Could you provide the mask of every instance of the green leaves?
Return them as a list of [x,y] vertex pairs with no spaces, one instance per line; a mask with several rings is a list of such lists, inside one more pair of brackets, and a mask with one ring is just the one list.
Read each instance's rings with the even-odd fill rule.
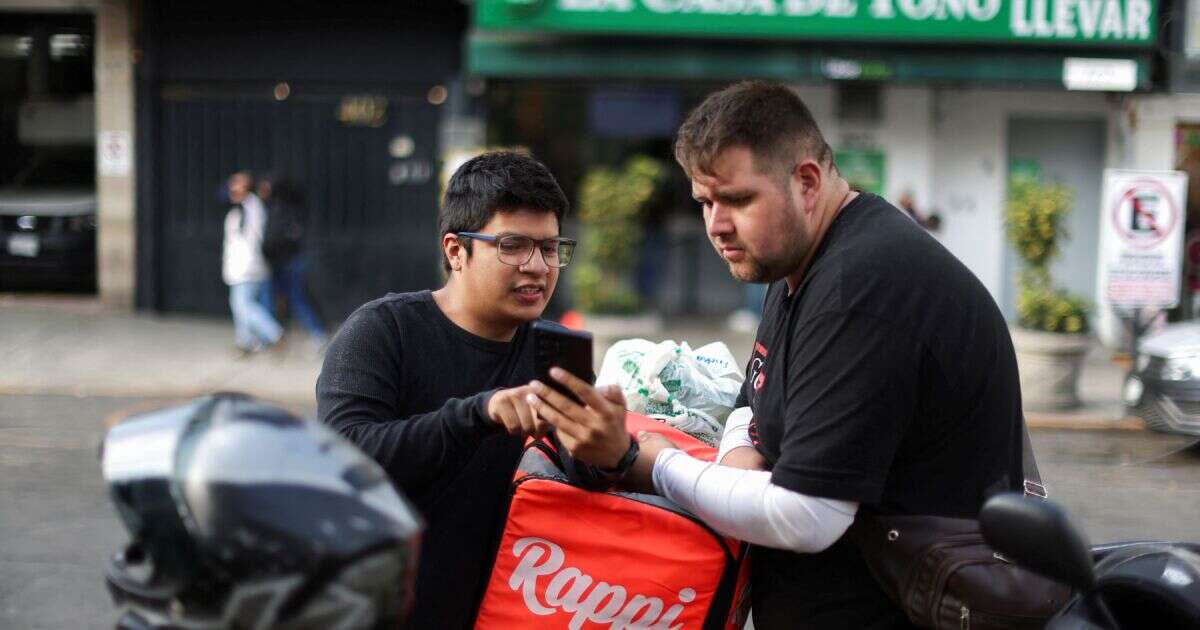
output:
[[1044,184],[1029,178],[1018,178],[1011,183],[1005,214],[1005,225],[1010,242],[1027,265],[1036,267],[1045,265],[1058,254],[1058,242],[1070,238],[1061,223],[1072,208],[1072,194],[1065,186]]
[[1043,268],[1040,273],[1029,271],[1022,273],[1018,280],[1019,292],[1017,298],[1018,324],[1022,327],[1035,330],[1073,334],[1089,332],[1087,316],[1090,308],[1085,300],[1052,287],[1048,276]]
[[1072,193],[1065,186],[1043,183],[1032,177],[1014,177],[1009,186],[1009,196],[1004,215],[1004,221],[1008,239],[1025,264],[1017,280],[1019,291],[1017,299],[1018,323],[1021,327],[1048,332],[1085,333],[1089,328],[1087,318],[1089,307],[1085,300],[1054,287],[1049,274],[1048,265],[1059,252],[1059,244],[1068,239],[1069,235],[1062,224],[1072,207]]
[[582,310],[595,313],[635,313],[640,305],[638,295],[630,284],[643,236],[641,217],[643,208],[666,173],[666,166],[658,160],[640,155],[629,159],[620,170],[597,166],[586,175],[580,187],[579,210],[582,234],[579,261],[573,264],[571,276],[577,299]]

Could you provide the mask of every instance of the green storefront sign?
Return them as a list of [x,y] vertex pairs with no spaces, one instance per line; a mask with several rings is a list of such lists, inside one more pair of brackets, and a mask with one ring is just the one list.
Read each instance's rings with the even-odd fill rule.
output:
[[1045,45],[1151,46],[1156,40],[1157,0],[475,0],[475,24],[489,30],[556,33],[795,39],[866,40],[1015,43]]
[[836,151],[835,158],[838,171],[853,189],[885,196],[886,172],[885,168],[886,160],[885,155],[880,151],[872,150],[847,149]]

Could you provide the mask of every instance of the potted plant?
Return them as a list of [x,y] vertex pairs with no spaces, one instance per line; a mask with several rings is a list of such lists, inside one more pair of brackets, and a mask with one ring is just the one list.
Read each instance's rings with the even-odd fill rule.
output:
[[599,336],[609,336],[607,329],[612,328],[611,334],[653,334],[662,324],[657,316],[639,315],[642,306],[632,278],[637,263],[643,236],[641,217],[643,208],[666,173],[666,166],[660,161],[640,154],[625,162],[619,170],[601,166],[590,169],[581,184],[578,203],[578,212],[581,240],[577,261],[572,263],[571,279],[573,291],[579,309],[586,314],[586,326]]
[[1052,411],[1079,406],[1078,381],[1084,358],[1090,347],[1087,301],[1053,286],[1048,266],[1059,252],[1059,245],[1069,237],[1062,223],[1072,207],[1072,194],[1065,186],[1043,183],[1031,176],[1015,178],[1011,183],[1004,219],[1008,238],[1024,264],[1017,278],[1017,325],[1012,332],[1019,368],[1023,402],[1026,410]]

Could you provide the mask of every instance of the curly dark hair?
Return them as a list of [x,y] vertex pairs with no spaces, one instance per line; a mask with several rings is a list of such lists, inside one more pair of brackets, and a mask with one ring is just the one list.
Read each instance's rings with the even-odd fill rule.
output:
[[[560,226],[569,208],[569,203],[559,184],[544,164],[529,155],[510,151],[494,151],[472,158],[457,169],[450,179],[443,200],[438,219],[440,238],[448,233],[480,231],[499,212],[522,210],[553,212]],[[470,239],[463,239],[462,246],[470,255],[471,245]],[[450,265],[443,252],[443,267],[450,272]]]

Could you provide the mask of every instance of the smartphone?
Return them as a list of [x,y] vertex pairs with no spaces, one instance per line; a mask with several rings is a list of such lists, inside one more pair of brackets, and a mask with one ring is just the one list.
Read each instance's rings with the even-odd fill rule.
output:
[[550,368],[558,366],[590,384],[594,384],[595,376],[593,369],[593,337],[591,333],[560,328],[542,321],[537,321],[532,324],[535,360],[535,378],[558,391],[579,404],[584,404],[576,395],[549,375]]

